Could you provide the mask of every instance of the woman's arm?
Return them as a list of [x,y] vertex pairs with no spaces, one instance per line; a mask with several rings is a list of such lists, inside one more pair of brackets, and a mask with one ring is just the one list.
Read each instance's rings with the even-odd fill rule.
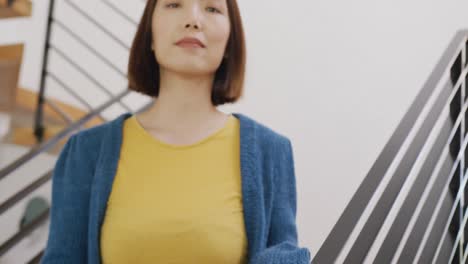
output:
[[296,223],[296,207],[297,201],[295,172],[292,145],[290,140],[287,138],[282,143],[279,153],[280,157],[278,161],[274,184],[273,203],[271,222],[267,244],[267,248],[256,255],[253,259],[252,264],[309,264],[311,261],[310,251],[306,248],[302,248],[298,247],[298,237]]
[[79,176],[88,173],[92,173],[89,168],[81,160],[78,150],[79,145],[77,144],[76,135],[70,137],[61,151],[55,165],[52,178],[52,190],[49,231],[48,239],[45,251],[40,264],[73,263],[86,263],[87,237],[87,224],[88,219],[87,215],[89,200],[89,186],[83,186],[83,178]]

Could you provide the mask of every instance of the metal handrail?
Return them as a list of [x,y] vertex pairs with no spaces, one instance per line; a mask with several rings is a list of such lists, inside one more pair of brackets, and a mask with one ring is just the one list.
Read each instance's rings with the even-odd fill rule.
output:
[[133,19],[124,12],[117,7],[112,1],[106,0],[102,0],[102,2],[106,5],[112,10],[117,13],[126,20],[130,23],[136,26],[138,25],[138,22],[133,20]]
[[0,256],[4,255],[6,253],[23,239],[31,233],[39,226],[47,220],[49,215],[50,208],[48,208],[36,218],[29,223],[13,236],[0,246]]
[[[34,133],[36,136],[38,143],[42,141],[44,132],[43,119],[43,105],[50,102],[44,99],[45,89],[45,82],[46,76],[53,78],[57,83],[71,95],[81,102],[85,101],[71,89],[57,76],[47,70],[49,54],[50,49],[54,49],[55,53],[65,60],[95,85],[102,91],[111,97],[112,97],[112,93],[101,83],[82,67],[77,64],[73,60],[57,47],[53,45],[49,42],[51,33],[52,24],[56,24],[63,30],[99,59],[120,75],[126,78],[126,74],[93,48],[89,43],[81,38],[60,21],[53,17],[55,0],[51,0],[49,8],[48,21],[46,31],[46,44],[44,48],[44,58],[42,67],[43,71],[41,75],[40,87],[35,118]],[[90,22],[127,51],[131,48],[123,42],[99,22],[90,16],[76,4],[69,0],[64,0],[65,3],[79,14]],[[113,11],[128,21],[129,17],[127,16],[112,4],[103,2],[105,4]],[[122,102],[118,102],[126,111],[130,111],[129,107]],[[83,103],[89,110],[93,109],[87,103]],[[130,20],[130,23],[136,26],[137,24]],[[100,119],[105,120],[101,115]]]
[[[95,78],[87,71],[76,63],[67,55],[57,47],[49,44],[49,48],[51,48],[57,54],[66,61],[70,64],[82,74],[89,80],[98,87],[98,88],[109,96],[112,97],[112,92],[105,88],[105,85],[100,82]],[[129,107],[119,101],[118,103],[127,111],[131,111]]]
[[[429,99],[439,85],[440,81],[456,62],[458,56],[467,49],[468,30],[459,30],[451,41],[427,80],[391,137],[384,147],[373,165],[353,196],[323,244],[314,257],[314,263],[334,263],[348,241],[381,181],[408,137]],[[396,181],[389,180],[389,188],[385,189],[377,204],[363,227],[365,231],[361,231],[346,256],[345,263],[359,262],[369,251],[370,244],[374,239],[389,211],[389,206],[394,203],[394,192],[399,190],[400,184],[407,175],[409,161],[402,158],[402,163],[406,162],[395,176]],[[460,84],[466,77],[466,71],[460,71],[456,83],[452,81],[455,89],[462,90]],[[422,136],[415,147],[411,144],[407,153],[411,152],[411,161],[419,152]],[[421,125],[421,130],[416,134],[425,129],[423,134],[427,134],[429,127]],[[428,125],[434,120],[434,116],[428,115],[431,120]],[[438,105],[439,108],[441,103],[436,101]],[[444,96],[448,95],[446,89]],[[435,110],[434,105],[431,111]]]
[[44,52],[42,64],[42,72],[40,82],[39,90],[39,94],[37,100],[37,108],[35,113],[34,134],[38,140],[38,141],[42,141],[43,136],[44,132],[44,128],[42,123],[43,117],[43,105],[45,101],[44,99],[45,89],[45,72],[48,66],[49,50],[47,43],[49,42],[51,35],[51,29],[52,17],[55,4],[55,0],[50,0],[49,4],[48,17],[46,29],[46,45],[44,45]]
[[104,33],[111,38],[124,49],[129,50],[131,46],[129,46],[104,27],[104,26],[92,17],[85,12],[85,11],[72,1],[70,0],[64,0],[65,4],[66,3],[81,15],[98,28]]

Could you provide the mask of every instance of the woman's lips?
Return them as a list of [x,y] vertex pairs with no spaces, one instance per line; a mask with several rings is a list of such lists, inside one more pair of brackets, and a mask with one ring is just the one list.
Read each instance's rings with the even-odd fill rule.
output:
[[183,47],[190,48],[203,48],[205,47],[203,43],[198,39],[194,37],[184,37],[177,42],[176,45]]
[[185,48],[203,48],[200,44],[192,42],[181,42],[177,44],[179,46]]

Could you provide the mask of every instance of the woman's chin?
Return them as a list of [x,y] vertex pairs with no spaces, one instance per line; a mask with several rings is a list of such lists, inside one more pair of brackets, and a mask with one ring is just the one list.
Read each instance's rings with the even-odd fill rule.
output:
[[212,71],[210,71],[204,68],[195,66],[196,65],[183,65],[183,66],[175,68],[172,70],[175,72],[189,76],[199,76],[211,74],[214,72]]

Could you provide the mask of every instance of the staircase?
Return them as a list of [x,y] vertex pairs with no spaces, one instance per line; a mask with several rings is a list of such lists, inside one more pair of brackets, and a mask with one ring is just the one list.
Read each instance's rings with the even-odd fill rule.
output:
[[[85,11],[86,4],[80,1],[62,0],[58,1],[50,0],[48,10],[46,39],[43,62],[40,69],[41,75],[40,86],[37,93],[19,86],[14,81],[14,92],[7,101],[8,112],[11,117],[11,128],[0,147],[0,263],[39,263],[45,247],[49,224],[48,216],[51,199],[51,179],[56,158],[70,135],[84,128],[92,127],[107,121],[115,116],[118,111],[140,112],[153,103],[146,97],[137,95],[116,80],[126,80],[125,67],[118,58],[128,55],[128,47],[114,35],[122,28],[109,28],[92,15],[89,6]],[[136,28],[135,22],[128,18],[126,13],[111,1],[98,1],[91,6],[101,6],[103,12]],[[85,33],[81,31],[83,27],[83,22],[106,41],[113,42],[108,44],[120,49],[118,55],[108,53],[109,49],[103,49]],[[101,63],[98,71],[109,70],[104,81],[99,82],[100,73],[92,72],[75,56],[82,52],[94,59],[93,63]],[[60,101],[48,96],[52,88],[60,89],[60,93],[73,96],[73,101],[83,106],[79,108],[68,102]],[[34,201],[45,201],[46,207],[38,211],[37,207],[29,206]],[[81,79],[71,78],[68,73],[78,74]],[[72,48],[65,42],[71,38]],[[12,11],[12,5],[6,7],[3,0],[3,8],[8,8]],[[73,15],[63,15],[63,11],[69,12]],[[52,28],[57,31],[55,35],[51,34]],[[90,94],[95,98],[84,98]],[[82,93],[83,88],[89,89]]]
[[[38,98],[38,94],[26,89],[18,88],[14,106],[11,112],[11,127],[9,132],[4,139],[4,142],[27,147],[35,147],[38,143],[34,133],[34,121]],[[46,141],[52,138],[68,126],[68,123],[66,122],[55,112],[47,104],[44,114],[44,140]],[[63,109],[72,120],[77,120],[86,115],[86,112],[73,106],[54,99],[49,99],[52,103],[61,109]],[[58,144],[47,152],[51,154],[59,154],[59,152],[66,141],[64,138]],[[92,127],[102,123],[102,120],[95,118],[85,124],[84,128]]]

